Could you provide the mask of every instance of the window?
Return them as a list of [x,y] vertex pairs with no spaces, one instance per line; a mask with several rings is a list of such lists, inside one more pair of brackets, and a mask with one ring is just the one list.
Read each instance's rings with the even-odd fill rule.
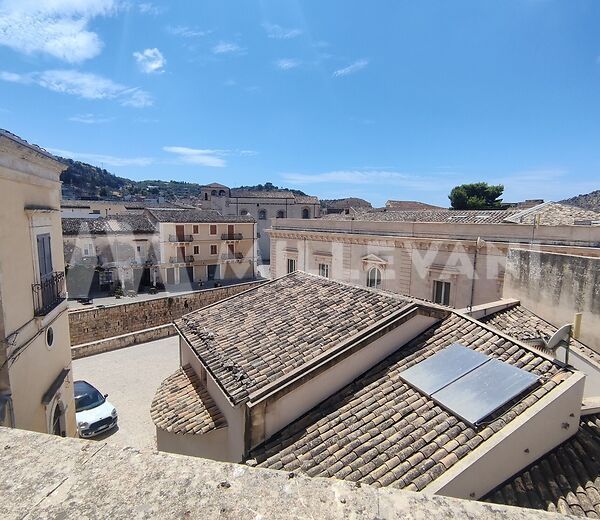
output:
[[321,263],[319,265],[319,275],[323,277],[328,278],[330,277],[330,268],[329,264]]
[[212,190],[211,193],[211,195],[216,196],[217,196],[217,192],[218,194],[217,190]]
[[288,274],[293,272],[296,271],[296,260],[291,258],[287,260],[287,270]]
[[440,281],[436,280],[433,287],[434,291],[433,298],[434,302],[439,304],[446,305],[450,305],[450,282]]
[[197,225],[193,225],[193,234],[198,234],[199,232],[199,226]]
[[142,251],[142,246],[138,245],[136,247],[136,251],[139,253],[143,252]]
[[211,224],[209,230],[209,234],[212,235],[217,235],[217,225],[215,224]]
[[244,216],[248,215],[248,211],[244,209],[245,210],[241,210],[240,214],[243,216]]
[[210,254],[213,255],[217,255],[218,253],[218,249],[216,244],[211,244],[210,247]]
[[208,200],[208,193],[205,193],[204,196],[204,200]]
[[220,190],[219,192],[219,196],[221,197],[226,195],[226,194],[225,190]]
[[284,214],[285,215],[283,210],[279,210],[277,213],[277,218],[284,218]]
[[198,255],[199,253],[199,247],[198,245],[194,245],[193,249],[193,253],[194,255]]
[[309,219],[310,217],[310,212],[308,208],[304,208],[302,211],[302,218],[305,219]]
[[266,220],[267,218],[267,214],[266,210],[262,209],[258,211],[258,219],[261,220]]
[[50,234],[41,234],[37,236],[38,257],[40,280],[42,282],[48,279],[52,274],[53,267],[52,266],[52,262],[50,238]]
[[382,277],[380,269],[376,267],[373,267],[369,269],[367,277],[367,286],[373,288],[380,288],[381,284]]
[[90,256],[94,256],[94,252],[93,245],[94,244],[88,243],[84,245],[83,251],[83,255],[87,257]]

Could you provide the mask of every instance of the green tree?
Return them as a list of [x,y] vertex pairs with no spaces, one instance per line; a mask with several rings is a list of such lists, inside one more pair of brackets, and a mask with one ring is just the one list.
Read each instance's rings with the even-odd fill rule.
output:
[[504,185],[489,185],[483,181],[478,183],[466,184],[454,187],[449,196],[452,209],[462,210],[479,209],[497,209],[501,208],[502,199],[499,198],[502,194],[504,190]]

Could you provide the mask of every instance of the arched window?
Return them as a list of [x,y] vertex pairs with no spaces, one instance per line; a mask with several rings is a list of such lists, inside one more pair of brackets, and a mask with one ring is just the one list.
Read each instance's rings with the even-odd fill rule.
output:
[[211,195],[216,196],[217,196],[217,190],[212,190],[211,193]]
[[308,208],[304,208],[302,211],[302,218],[305,219],[309,219],[310,217],[310,212]]
[[221,196],[225,196],[226,194],[225,190],[220,190],[218,195]]
[[382,277],[380,269],[376,267],[373,267],[369,269],[367,276],[367,286],[373,288],[380,288],[381,284]]
[[266,220],[267,216],[267,214],[266,210],[262,209],[258,211],[258,219],[261,220]]
[[277,218],[284,218],[284,212],[283,210],[279,210],[278,212],[277,210]]
[[244,216],[248,215],[248,211],[244,209],[245,210],[241,210],[240,214],[243,216]]

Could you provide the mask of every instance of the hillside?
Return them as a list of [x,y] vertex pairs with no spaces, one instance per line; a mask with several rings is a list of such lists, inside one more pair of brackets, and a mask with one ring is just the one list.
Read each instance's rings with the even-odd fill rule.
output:
[[372,207],[371,203],[363,199],[359,198],[349,197],[351,198],[333,199],[325,199],[321,200],[321,207],[330,210],[342,210],[352,208],[367,208],[371,209]]
[[[148,180],[136,181],[116,176],[104,169],[85,163],[61,157],[56,158],[69,167],[60,175],[63,182],[62,193],[63,198],[72,199],[87,199],[120,198],[126,195],[148,197],[163,197],[168,200],[181,198],[196,197],[200,195],[202,185],[195,183],[176,181]],[[267,183],[250,186],[242,186],[238,188],[248,191],[288,191],[297,195],[305,196],[306,194],[299,190],[278,187],[267,181]]]
[[567,199],[560,201],[562,203],[600,212],[600,190],[597,190],[587,194],[583,194]]

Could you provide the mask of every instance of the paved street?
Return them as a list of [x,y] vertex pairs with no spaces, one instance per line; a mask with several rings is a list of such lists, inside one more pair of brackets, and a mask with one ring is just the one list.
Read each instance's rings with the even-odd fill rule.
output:
[[149,414],[150,406],[156,390],[162,381],[179,367],[178,338],[173,337],[89,357],[73,361],[74,380],[83,379],[97,387],[101,393],[109,393],[108,399],[117,409],[119,416],[119,428],[114,433],[99,437],[118,444],[139,448],[156,449],[155,429]]

